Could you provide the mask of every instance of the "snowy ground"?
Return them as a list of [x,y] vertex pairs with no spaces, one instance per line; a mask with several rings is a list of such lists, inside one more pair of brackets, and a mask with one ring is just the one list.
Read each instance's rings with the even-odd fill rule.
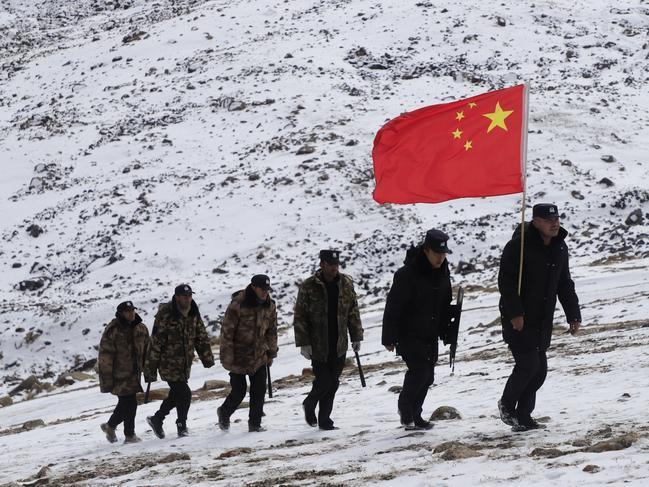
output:
[[[418,485],[646,483],[649,474],[646,429],[647,303],[649,126],[647,4],[629,1],[521,2],[479,5],[463,0],[453,2],[221,0],[66,2],[59,0],[0,0],[0,151],[2,155],[0,247],[0,401],[31,374],[39,385],[12,395],[13,404],[0,409],[0,475],[4,482],[26,480],[48,465],[50,484],[133,485],[226,484],[284,485]],[[524,82],[530,83],[528,202],[557,202],[569,237],[573,275],[583,305],[584,331],[578,339],[559,333],[550,354],[551,373],[539,400],[537,415],[548,417],[548,430],[527,435],[511,435],[495,417],[495,403],[511,365],[498,333],[495,282],[499,254],[519,219],[520,195],[413,206],[376,205],[372,200],[371,140],[381,124],[401,112]],[[248,435],[244,416],[226,435],[215,428],[215,410],[224,390],[198,394],[191,411],[191,438],[158,440],[144,427],[144,417],[156,408],[155,402],[139,409],[138,430],[146,441],[136,446],[107,445],[98,428],[114,404],[111,397],[100,394],[92,377],[61,388],[52,385],[60,374],[85,367],[91,376],[97,343],[118,302],[132,298],[150,328],[157,307],[179,282],[190,282],[211,332],[216,333],[229,296],[259,271],[271,275],[282,326],[280,357],[273,369],[278,395],[266,406],[266,434]],[[435,225],[451,234],[453,284],[467,287],[466,312],[456,375],[450,378],[443,358],[427,403],[429,411],[443,404],[457,407],[464,419],[438,423],[430,433],[406,435],[398,429],[392,386],[400,384],[403,367],[379,346],[380,320],[387,289],[407,245]],[[319,248],[340,247],[359,293],[367,336],[362,351],[369,386],[362,390],[350,367],[338,395],[335,413],[340,431],[324,434],[303,425],[299,405],[309,379],[297,380],[306,364],[294,349],[290,327],[297,282],[313,272]],[[480,457],[445,462],[434,447],[456,439],[480,452]],[[606,438],[626,435],[626,449],[601,453],[577,451]],[[219,367],[195,370],[191,385],[197,391],[207,379],[227,378]],[[45,425],[25,432],[24,422],[41,419]],[[530,455],[535,448],[555,448],[561,451]],[[596,473],[582,472],[587,463],[600,466]]]

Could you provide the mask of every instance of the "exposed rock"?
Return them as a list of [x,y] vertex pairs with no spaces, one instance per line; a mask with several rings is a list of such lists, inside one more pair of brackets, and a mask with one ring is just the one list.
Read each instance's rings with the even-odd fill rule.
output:
[[445,460],[456,460],[476,457],[482,455],[479,451],[458,441],[448,441],[450,442],[445,442],[439,445],[434,449],[434,453],[443,453],[441,457]]
[[303,145],[305,146],[300,147],[296,153],[296,155],[301,155],[310,154],[314,152],[315,152],[315,148],[313,146],[307,145]]
[[13,404],[13,399],[9,396],[2,396],[4,397],[0,397],[0,407],[5,407]]
[[220,459],[225,459],[244,454],[252,453],[250,452],[254,451],[250,448],[246,447],[240,447],[242,448],[237,448],[230,450],[228,450],[224,452],[217,457],[215,458]]
[[590,464],[588,465],[586,465],[583,469],[584,472],[591,473],[596,473],[600,471],[601,469],[598,465]]
[[615,451],[625,449],[631,446],[638,439],[638,435],[634,433],[629,433],[622,436],[613,438],[599,442],[585,449],[584,451],[594,453],[601,453],[607,451]]
[[450,406],[440,406],[433,412],[430,418],[430,421],[446,420],[455,419],[462,419],[460,414],[457,409]]
[[32,237],[36,238],[45,231],[40,227],[41,226],[34,224],[29,225],[26,230]]
[[167,396],[169,392],[169,388],[160,388],[158,389],[151,389],[149,393],[149,401],[162,400],[164,400]]
[[469,274],[477,271],[475,265],[469,262],[461,261],[457,264],[457,272],[463,275]]
[[122,42],[125,44],[135,42],[145,38],[148,37],[147,33],[143,31],[135,31],[123,37]]
[[40,289],[46,284],[45,280],[41,278],[36,278],[34,279],[29,279],[22,281],[18,284],[18,289],[21,291],[32,291]]
[[301,375],[304,376],[312,376],[313,374],[312,368],[303,368],[302,371]]
[[597,183],[606,187],[611,187],[614,185],[613,181],[606,177],[604,177]]
[[601,160],[608,163],[611,163],[616,161],[616,158],[612,155],[603,155],[602,157],[601,155]]
[[555,458],[567,454],[558,449],[554,448],[543,448],[539,447],[534,449],[529,456],[540,457]]
[[402,386],[396,385],[395,386],[391,386],[388,390],[390,392],[396,393],[397,394],[401,392],[402,390]]
[[625,224],[630,226],[635,225],[641,225],[644,223],[644,219],[642,211],[643,210],[637,209],[632,212],[628,216],[625,221]]
[[33,374],[27,378],[23,380],[20,384],[9,392],[9,396],[13,396],[23,391],[30,391],[36,387],[41,385],[38,379]]
[[45,426],[45,422],[41,419],[36,419],[34,420],[30,420],[26,422],[22,425],[22,429],[25,431],[33,430],[33,429]]
[[228,381],[220,380],[207,380],[202,387],[203,390],[211,390],[228,387],[231,385]]

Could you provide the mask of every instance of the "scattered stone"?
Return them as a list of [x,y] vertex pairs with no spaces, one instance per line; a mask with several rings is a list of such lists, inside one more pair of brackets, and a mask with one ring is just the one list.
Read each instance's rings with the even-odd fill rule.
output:
[[368,65],[368,68],[374,70],[386,70],[389,68],[383,64],[379,63],[373,63]]
[[571,194],[574,198],[578,200],[582,200],[586,198],[581,194],[581,192],[577,190],[573,190],[572,192],[571,190]]
[[402,389],[402,386],[396,385],[395,386],[391,386],[388,390],[390,392],[397,394],[401,393]]
[[18,287],[19,291],[34,291],[42,288],[46,283],[45,279],[39,278],[29,279],[19,282]]
[[228,381],[220,380],[206,380],[202,388],[204,390],[211,390],[228,387],[230,385]]
[[41,384],[37,378],[33,374],[27,378],[23,380],[20,384],[9,392],[9,396],[14,396],[20,392],[25,391],[30,391],[36,387],[40,386]]
[[604,177],[597,183],[606,187],[611,187],[615,184],[608,178]]
[[543,448],[539,447],[534,449],[529,455],[530,456],[538,457],[555,458],[567,454],[558,449],[554,448]]
[[31,224],[26,230],[32,237],[36,238],[44,232],[44,231],[40,226],[35,224]]
[[433,412],[430,418],[430,421],[446,420],[457,419],[463,419],[457,409],[449,406],[440,406]]
[[448,441],[450,442],[445,442],[439,445],[434,449],[434,453],[443,453],[441,457],[445,460],[454,460],[470,458],[481,456],[481,453],[475,449],[464,444],[458,441]]
[[0,397],[0,407],[5,407],[9,406],[13,404],[13,399],[9,396],[2,396],[4,397]]
[[303,145],[305,146],[300,147],[296,153],[296,155],[301,155],[310,154],[314,152],[315,152],[315,148],[313,146],[307,145]]
[[497,18],[497,25],[502,27],[506,26],[506,20],[503,18],[499,16]]
[[591,473],[596,473],[600,471],[601,469],[598,465],[590,464],[588,465],[586,465],[583,469],[584,472]]
[[632,212],[629,215],[625,220],[625,224],[630,226],[637,225],[641,225],[644,223],[644,219],[642,211],[643,210],[637,209]]
[[248,454],[254,451],[250,448],[246,447],[240,447],[242,448],[237,448],[230,450],[228,450],[222,453],[217,457],[215,458],[220,459],[225,459],[244,454]]
[[601,160],[608,163],[611,163],[616,161],[616,158],[612,155],[603,155],[602,157],[601,155]]
[[461,274],[462,275],[466,275],[475,272],[477,270],[475,265],[469,262],[461,261],[457,264],[457,272]]
[[629,433],[622,436],[601,441],[585,449],[584,451],[594,453],[601,453],[607,451],[615,451],[625,449],[631,446],[638,439],[638,435],[634,433]]
[[135,42],[145,38],[149,36],[148,35],[147,33],[143,31],[136,31],[123,37],[122,42],[125,44]]
[[30,420],[26,422],[22,425],[22,429],[25,431],[33,430],[34,429],[45,426],[45,422],[41,419],[36,419],[34,420]]

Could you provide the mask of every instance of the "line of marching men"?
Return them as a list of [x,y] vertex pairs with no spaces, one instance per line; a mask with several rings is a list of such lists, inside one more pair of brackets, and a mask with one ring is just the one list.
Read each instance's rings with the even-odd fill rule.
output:
[[[576,333],[581,323],[579,304],[569,270],[566,232],[560,225],[558,209],[554,204],[541,203],[534,206],[532,221],[518,226],[503,252],[499,271],[500,308],[503,336],[516,362],[498,404],[501,420],[518,432],[545,427],[532,418],[537,392],[543,383],[547,372],[546,351],[550,344],[554,310],[557,297],[563,306],[572,334]],[[182,284],[175,288],[172,300],[159,306],[150,337],[131,300],[119,303],[114,319],[106,326],[99,345],[98,370],[101,391],[118,395],[118,402],[109,420],[100,426],[109,442],[117,442],[116,428],[123,422],[125,443],[141,441],[135,433],[136,393],[142,391],[140,380],[143,374],[146,383],[156,382],[158,376],[169,384],[169,392],[154,415],[146,418],[156,437],[165,438],[163,424],[166,416],[175,408],[178,437],[188,435],[187,418],[192,396],[188,383],[195,351],[206,369],[215,365],[210,342],[190,285]],[[449,238],[442,230],[428,230],[421,244],[408,249],[403,266],[396,272],[386,303],[383,320],[382,345],[402,357],[407,367],[398,402],[399,419],[405,429],[429,430],[433,425],[422,417],[423,403],[434,380],[434,367],[438,357],[438,339],[446,340],[451,318],[451,292],[450,273],[447,259]],[[356,295],[351,277],[339,272],[340,254],[337,250],[321,250],[319,270],[300,284],[294,312],[295,343],[304,357],[311,361],[314,378],[311,390],[302,403],[305,421],[310,426],[326,430],[337,429],[331,417],[335,397],[350,341],[355,353],[360,350],[363,333]],[[230,427],[230,418],[245,397],[248,378],[250,394],[248,428],[251,433],[263,431],[262,420],[268,368],[277,355],[277,312],[268,275],[254,275],[248,287],[233,294],[222,323],[220,339],[220,362],[230,374],[231,391],[217,411],[218,426],[225,431]],[[525,247],[521,290],[517,289],[522,240]]]

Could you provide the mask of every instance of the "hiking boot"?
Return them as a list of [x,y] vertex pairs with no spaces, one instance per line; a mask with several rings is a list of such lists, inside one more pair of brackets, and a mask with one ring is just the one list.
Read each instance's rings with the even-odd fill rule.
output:
[[248,426],[248,431],[251,432],[262,432],[266,431],[266,428],[265,428],[259,424],[253,424],[249,423]]
[[536,429],[546,429],[546,425],[538,423],[537,421],[530,417],[528,418],[518,418],[518,424],[523,427],[527,430]]
[[177,434],[179,438],[183,437],[188,436],[189,432],[185,422],[183,421],[176,421],[177,430]]
[[154,433],[158,438],[163,439],[165,435],[162,425],[164,420],[159,419],[156,415],[145,418],[147,422],[152,429]]
[[427,421],[422,418],[418,418],[414,420],[414,424],[415,428],[413,429],[422,430],[429,430],[433,428],[433,424],[429,421]]
[[320,430],[330,431],[332,430],[336,430],[340,429],[333,424],[333,423],[331,424],[320,424],[319,427]]
[[229,429],[230,425],[230,421],[229,417],[225,416],[225,415],[222,410],[222,407],[218,407],[220,408],[217,408],[217,415],[219,428],[224,431],[230,430]]
[[124,444],[137,443],[141,442],[142,440],[136,435],[134,434],[129,436],[127,435],[126,435],[124,440]]
[[316,415],[314,410],[307,408],[307,406],[303,404],[304,417],[306,422],[309,426],[314,427],[318,424]]
[[115,429],[112,427],[107,423],[104,423],[100,425],[101,430],[105,433],[106,437],[106,438],[110,443],[114,443],[118,441],[118,440],[116,436]]
[[500,419],[507,425],[514,426],[518,425],[518,422],[513,411],[510,410],[503,404],[502,399],[498,401],[498,407],[500,415]]

